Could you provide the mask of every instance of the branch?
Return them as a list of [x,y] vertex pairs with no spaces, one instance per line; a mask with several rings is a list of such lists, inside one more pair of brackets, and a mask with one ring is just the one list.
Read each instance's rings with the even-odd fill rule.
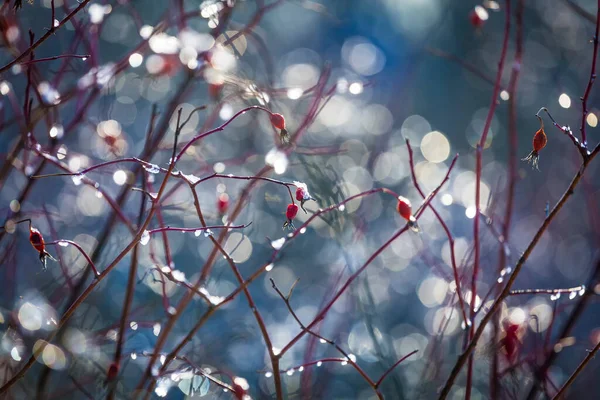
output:
[[440,393],[439,399],[445,399],[449,393],[462,368],[473,351],[486,326],[490,321],[495,312],[499,310],[503,302],[510,293],[511,288],[525,263],[533,250],[550,224],[558,214],[567,201],[573,194],[586,169],[590,163],[600,151],[600,145],[598,145],[586,160],[582,164],[579,170],[572,180],[569,186],[536,233],[524,252],[516,263],[514,270],[503,290],[482,319],[472,338],[463,352],[459,357]]
[[82,9],[91,1],[89,0],[83,0],[78,6],[61,21],[54,27],[54,21],[52,21],[52,25],[50,29],[39,39],[34,43],[27,49],[16,58],[4,66],[0,68],[0,74],[1,74],[10,69],[14,65],[18,63],[27,56],[46,40],[54,34],[54,32],[64,25]]

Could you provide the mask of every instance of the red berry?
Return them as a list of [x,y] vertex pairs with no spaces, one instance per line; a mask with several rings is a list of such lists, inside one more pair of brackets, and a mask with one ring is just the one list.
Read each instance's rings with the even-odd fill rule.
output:
[[229,204],[229,196],[225,193],[221,193],[218,197],[217,205],[218,211],[221,214],[225,214],[228,208]]
[[233,389],[235,396],[237,400],[242,400],[251,399],[248,395],[248,393],[249,385],[246,379],[239,377],[235,377],[233,380]]
[[297,201],[302,201],[305,199],[306,195],[306,191],[304,188],[298,187],[296,190],[296,194],[295,196]]
[[412,217],[411,204],[409,200],[399,195],[398,199],[397,210],[400,215],[404,218],[409,221],[415,217]]
[[469,16],[470,23],[476,28],[481,28],[489,16],[487,10],[483,7],[478,5],[474,9],[470,11]]
[[222,90],[223,86],[222,84],[218,84],[211,83],[208,87],[209,94],[210,94],[212,98],[217,98],[219,97]]
[[110,365],[107,372],[107,380],[110,381],[114,380],[117,376],[119,372],[119,365],[113,362]]
[[45,250],[45,246],[43,238],[40,232],[40,231],[35,228],[31,227],[30,230],[30,242],[35,249],[39,252],[41,253]]
[[287,207],[286,215],[287,219],[291,221],[293,219],[296,217],[298,210],[298,206],[295,204],[289,204]]
[[276,113],[272,113],[270,117],[271,122],[274,127],[281,130],[285,130],[286,128],[285,120],[282,114]]
[[505,337],[502,339],[501,344],[505,351],[508,361],[513,362],[518,350],[520,343],[519,335],[518,332],[520,328],[520,324],[508,324],[508,326],[505,326]]
[[533,147],[534,151],[538,152],[546,146],[547,142],[547,137],[545,133],[543,128],[540,128],[535,134],[533,140]]

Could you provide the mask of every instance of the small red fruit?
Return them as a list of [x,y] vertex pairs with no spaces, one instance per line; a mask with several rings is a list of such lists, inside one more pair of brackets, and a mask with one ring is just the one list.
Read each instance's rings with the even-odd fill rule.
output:
[[45,249],[45,244],[42,236],[39,230],[35,228],[31,227],[30,228],[30,242],[35,249],[39,252],[43,252]]
[[46,258],[54,259],[45,249],[45,243],[43,237],[38,229],[34,228],[30,226],[30,242],[35,250],[39,252],[39,258],[42,264],[44,269],[46,269]]
[[472,25],[476,28],[481,28],[485,22],[489,17],[487,10],[483,7],[479,5],[477,5],[470,11],[469,16],[469,20]]
[[521,343],[520,334],[521,326],[518,324],[505,322],[504,324],[505,336],[501,339],[500,344],[501,348],[503,349],[508,362],[511,364],[515,361]]
[[400,215],[402,217],[408,221],[408,226],[415,231],[419,230],[416,219],[412,214],[412,209],[410,200],[404,197],[400,196],[398,198],[397,211]]
[[283,229],[287,228],[291,230],[294,230],[295,228],[293,224],[293,220],[296,216],[298,211],[298,206],[295,204],[290,204],[287,206],[286,215],[287,220],[283,225]]
[[119,366],[118,364],[113,362],[110,365],[107,372],[107,381],[111,381],[115,379],[118,375],[119,371]]
[[547,142],[547,137],[544,131],[544,126],[543,121],[539,115],[536,115],[540,121],[541,125],[540,129],[535,133],[532,141],[533,149],[526,157],[521,160],[531,162],[532,168],[539,169],[539,152],[546,146]]
[[313,200],[314,202],[314,198],[309,194],[307,186],[305,183],[295,181],[293,182],[296,187],[297,187],[295,195],[296,199],[297,200],[301,202],[301,207],[306,214],[307,212],[304,208],[304,204],[306,201]]
[[270,117],[270,120],[273,126],[278,129],[282,130],[286,129],[285,119],[284,118],[282,114],[276,113],[272,113]]
[[229,197],[226,193],[222,193],[218,196],[217,205],[218,211],[220,215],[224,215],[226,212],[229,206]]
[[285,119],[282,114],[276,113],[272,113],[270,117],[270,120],[272,124],[275,128],[280,130],[280,138],[281,142],[285,144],[289,143],[290,138],[287,130],[286,127]]
[[210,96],[214,99],[218,99],[220,96],[223,86],[222,84],[216,84],[212,83],[208,85],[208,89]]
[[235,395],[236,400],[251,400],[251,397],[248,395],[249,385],[246,379],[239,377],[235,377],[233,380],[233,391]]

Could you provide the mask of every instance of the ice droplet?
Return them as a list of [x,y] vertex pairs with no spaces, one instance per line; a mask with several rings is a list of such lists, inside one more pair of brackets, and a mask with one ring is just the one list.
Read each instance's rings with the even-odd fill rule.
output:
[[272,263],[268,264],[265,268],[265,271],[269,272],[273,269],[274,265]]
[[84,177],[84,175],[82,174],[77,174],[79,175],[75,175],[71,178],[75,186],[79,186],[81,184]]
[[150,235],[148,231],[146,230],[145,229],[140,239],[140,244],[142,245],[146,245],[149,243],[150,239]]
[[19,354],[17,347],[13,347],[11,351],[11,357],[16,361],[21,361],[21,356]]
[[59,240],[58,245],[62,247],[66,247],[70,244],[66,241],[60,241]]
[[271,247],[272,245],[273,249],[277,250],[281,249],[284,244],[286,240],[285,237],[284,237],[274,240],[271,242]]
[[174,280],[181,282],[185,281],[185,273],[179,270],[172,270],[171,274]]
[[200,230],[196,230],[194,233],[195,236],[198,237],[202,234],[202,230],[198,229]]
[[160,172],[160,169],[158,165],[154,164],[143,164],[143,168],[148,172],[152,174],[156,174]]
[[208,229],[207,228],[204,232],[204,236],[207,237],[213,236],[214,234],[214,232],[212,230]]

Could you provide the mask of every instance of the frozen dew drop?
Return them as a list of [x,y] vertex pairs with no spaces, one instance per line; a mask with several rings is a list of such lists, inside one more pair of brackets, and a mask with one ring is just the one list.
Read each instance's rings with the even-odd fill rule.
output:
[[353,354],[349,354],[348,358],[354,363],[355,363],[357,359],[355,355]]
[[137,322],[133,321],[130,324],[130,328],[135,331],[136,330],[138,329],[138,325]]
[[165,355],[161,355],[160,357],[160,361],[161,365],[164,365],[166,360],[166,356]]
[[342,361],[341,364],[343,366],[347,365],[348,363],[348,361]]
[[204,235],[205,237],[209,237],[214,235],[214,232],[212,230],[208,229],[207,229],[205,230],[204,231]]
[[326,340],[321,338],[320,341],[320,343],[324,344],[327,343]]
[[298,368],[299,373],[300,372],[303,372],[304,370],[304,366],[302,366]]
[[272,347],[272,351],[274,355],[279,355],[281,350],[282,349],[280,349],[276,347]]
[[11,350],[11,357],[16,361],[21,361],[21,357],[18,351],[17,347],[13,347]]
[[292,376],[294,373],[294,369],[291,369],[286,372],[286,373],[288,376]]
[[497,279],[498,284],[499,283],[502,283],[503,282],[503,278],[501,277]]
[[77,175],[73,175],[71,178],[75,186],[79,186],[82,182],[83,178],[84,180],[84,176],[83,174],[79,174]]
[[202,230],[200,228],[198,231],[197,229],[194,233],[195,236],[198,237],[202,234]]
[[583,296],[585,294],[586,290],[585,286],[583,284],[581,289],[580,289],[578,294],[580,295],[578,296]]
[[66,247],[70,244],[66,241],[61,241],[63,240],[59,241],[58,240],[58,245],[62,247]]
[[145,229],[140,239],[140,244],[145,245],[146,245],[149,243],[150,239],[150,235],[148,231],[146,230]]
[[49,131],[49,134],[50,138],[54,138],[58,139],[62,138],[64,133],[64,129],[62,125],[58,124],[54,124]]
[[185,273],[179,270],[173,270],[171,273],[172,276],[175,281],[181,282],[185,281]]
[[283,237],[272,241],[271,244],[272,248],[276,250],[280,250],[283,246],[286,240],[285,237]]
[[341,212],[345,211],[345,207],[346,208],[344,204],[343,204],[338,207],[339,211],[343,211]]
[[161,327],[160,323],[155,323],[153,326],[153,333],[156,337],[157,336],[159,335],[161,331]]
[[304,234],[306,231],[307,230],[306,227],[302,227],[299,232],[301,233],[299,234]]
[[575,298],[577,296],[577,292],[574,291],[569,294],[569,299],[571,300]]
[[266,372],[265,375],[266,378],[271,378],[273,375],[273,373],[271,372]]
[[143,164],[143,168],[148,172],[152,174],[157,174],[159,171],[160,173],[160,167],[159,169],[158,165],[147,163],[149,164]]
[[317,362],[316,366],[319,367],[323,366],[322,365],[322,362],[320,361],[318,362]]
[[273,269],[274,265],[272,263],[268,264],[265,268],[265,271],[269,272]]
[[131,353],[130,356],[132,360],[136,360],[137,358],[137,354],[135,353]]

